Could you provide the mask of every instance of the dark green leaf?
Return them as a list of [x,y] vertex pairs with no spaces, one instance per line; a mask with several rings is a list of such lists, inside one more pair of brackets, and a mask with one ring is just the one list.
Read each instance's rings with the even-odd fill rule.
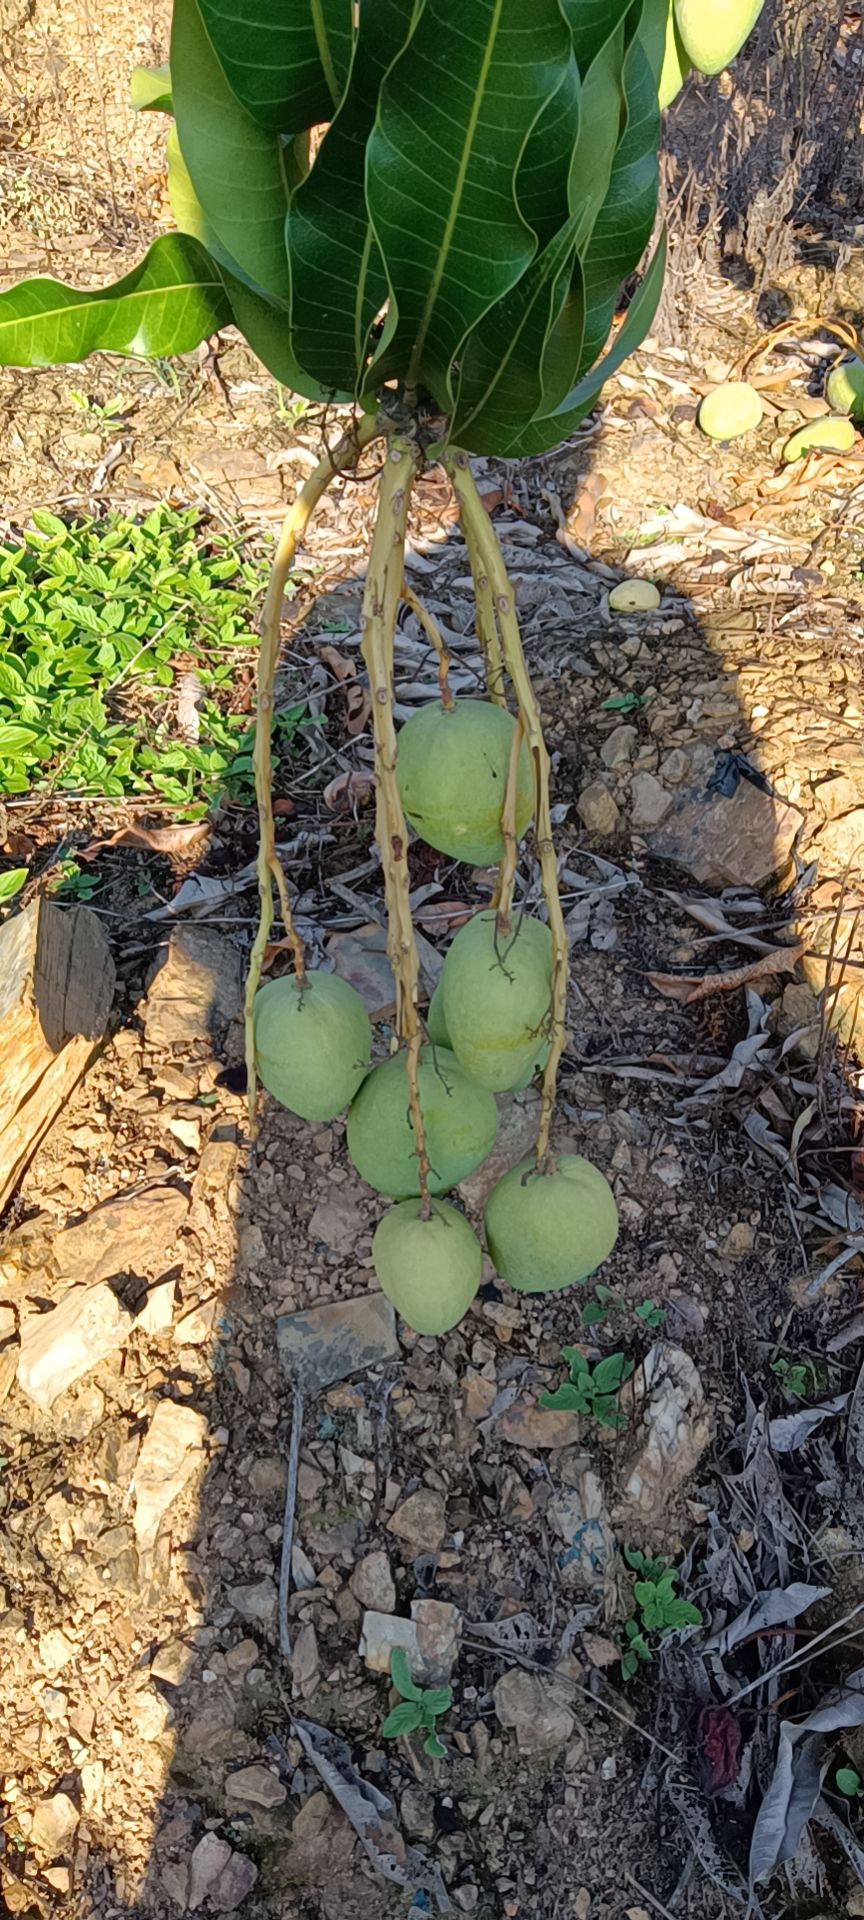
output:
[[570,211],[567,194],[569,162],[579,136],[581,105],[581,82],[575,56],[571,53],[557,91],[541,113],[530,134],[516,174],[515,193],[520,212],[535,234],[541,249],[547,246],[566,222]]
[[634,0],[562,0],[562,8],[571,30],[574,48],[580,71],[584,76],[606,44],[618,32],[632,7]]
[[602,1323],[607,1318],[607,1309],[598,1302],[590,1302],[582,1307],[580,1315],[583,1325],[590,1326]]
[[80,361],[98,349],[150,357],[164,357],[189,351],[230,319],[230,310],[221,279],[205,250],[192,237],[171,234],[158,238],[138,266],[112,286],[84,293],[49,279],[28,280],[0,295],[0,365],[38,366]]
[[621,1658],[621,1668],[622,1678],[626,1680],[632,1677],[636,1670],[638,1665],[638,1656],[633,1652],[628,1650]]
[[623,73],[627,110],[626,126],[615,154],[606,197],[593,225],[590,243],[584,257],[586,321],[583,349],[585,366],[591,366],[606,342],[623,280],[634,267],[650,237],[657,209],[659,116],[656,89],[642,44],[638,39],[632,39],[625,58]]
[[457,403],[450,432],[455,443],[478,453],[493,453],[505,438],[514,419],[529,419],[535,412],[551,410],[566,393],[579,363],[585,319],[581,269],[575,255],[576,223],[570,220],[526,271],[515,287],[492,307],[470,334],[461,357]]
[[422,382],[448,412],[451,404],[450,369],[464,339],[491,306],[514,286],[533,258],[537,243],[514,202],[514,177],[526,141],[538,116],[557,93],[570,66],[571,43],[557,0],[462,0],[427,0],[408,46],[392,67],[381,89],[376,123],[367,146],[367,193],[372,221],[384,261],[393,304],[383,352],[375,366],[379,380],[394,367],[410,387]]
[[655,1582],[648,1580],[634,1582],[634,1596],[638,1604],[644,1608],[653,1603],[657,1597],[657,1588]]
[[633,1372],[633,1363],[628,1361],[623,1353],[614,1353],[601,1360],[594,1369],[592,1379],[593,1386],[604,1393],[609,1392],[619,1387]]
[[666,1623],[671,1627],[676,1628],[686,1625],[701,1625],[703,1617],[700,1609],[686,1599],[675,1597],[665,1610]]
[[382,78],[407,40],[412,15],[402,0],[376,0],[375,7],[363,7],[348,87],[307,178],[293,196],[285,230],[291,274],[291,309],[293,346],[304,367],[328,387],[338,386],[350,392],[362,384],[370,328],[387,295],[387,284],[366,203],[365,178],[366,141],[374,123]]
[[838,1767],[835,1776],[835,1783],[839,1792],[849,1797],[856,1797],[862,1793],[862,1782],[857,1770],[851,1767]]
[[449,1711],[452,1706],[452,1689],[448,1686],[424,1690],[422,1698],[424,1711],[433,1716],[438,1716]]
[[590,1373],[590,1367],[587,1358],[579,1348],[569,1346],[561,1349],[561,1356],[567,1365],[570,1373],[570,1378],[574,1383],[584,1381]]
[[402,1647],[392,1649],[390,1661],[390,1675],[394,1686],[405,1701],[422,1702],[422,1691],[416,1684],[411,1675],[406,1652]]
[[393,1739],[409,1734],[421,1725],[422,1713],[420,1706],[415,1701],[406,1701],[395,1707],[385,1719],[381,1728],[382,1738]]
[[631,301],[624,321],[610,350],[597,365],[578,382],[555,412],[516,434],[506,447],[498,450],[509,457],[524,457],[542,452],[569,437],[595,405],[603,386],[632,351],[637,348],[652,323],[661,296],[666,262],[666,237],[664,232],[637,292]]
[[331,119],[348,75],[353,37],[353,0],[202,0],[202,13],[212,43],[234,93],[260,125],[279,134],[292,135]]
[[174,0],[171,46],[174,109],[179,145],[194,191],[228,264],[287,307],[290,287],[284,233],[288,194],[283,148],[277,133],[263,130],[232,93],[208,37],[196,0]]
[[575,1411],[587,1414],[588,1406],[584,1393],[572,1384],[564,1384],[551,1393],[545,1392],[539,1396],[539,1404],[546,1409],[553,1410]]
[[435,1733],[431,1732],[424,1744],[424,1752],[430,1757],[434,1759],[439,1759],[446,1756],[446,1748]]
[[130,103],[136,111],[163,111],[169,113],[173,112],[170,66],[166,63],[154,69],[141,66],[135,68],[130,77]]

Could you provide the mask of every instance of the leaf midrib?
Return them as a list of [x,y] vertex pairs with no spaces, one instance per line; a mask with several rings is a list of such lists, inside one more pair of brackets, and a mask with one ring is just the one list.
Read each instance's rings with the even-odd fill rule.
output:
[[469,119],[450,207],[435,268],[424,305],[406,377],[406,385],[410,390],[417,385],[419,367],[429,330],[458,218],[474,141],[503,9],[503,0],[495,0],[495,9]]
[[98,301],[99,290],[83,293],[78,301],[52,307],[46,307],[27,314],[20,314],[6,321],[0,319],[0,336],[4,331],[40,318],[48,319],[60,314],[69,316],[86,311],[92,311],[95,304],[121,304],[125,306],[163,296],[170,296],[211,289],[221,289],[222,283],[217,277],[210,280],[198,279],[188,283],[173,283],[168,286],[143,289],[127,294],[119,294],[115,289],[107,290],[102,301]]

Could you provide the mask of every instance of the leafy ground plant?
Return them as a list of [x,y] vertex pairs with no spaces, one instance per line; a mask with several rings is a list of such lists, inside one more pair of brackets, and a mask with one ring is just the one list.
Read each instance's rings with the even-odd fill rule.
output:
[[825,1380],[820,1374],[820,1368],[813,1362],[808,1360],[794,1361],[781,1357],[771,1362],[771,1370],[777,1377],[785,1393],[792,1398],[802,1400],[811,1399],[824,1389]]
[[660,1640],[675,1629],[688,1625],[701,1625],[703,1617],[699,1609],[676,1592],[678,1574],[664,1559],[647,1556],[636,1550],[625,1547],[624,1558],[628,1566],[641,1577],[634,1582],[633,1594],[638,1612],[624,1623],[626,1645],[621,1655],[622,1678],[629,1679],[641,1664],[652,1659],[652,1649],[648,1636],[654,1632]]
[[619,1352],[606,1356],[593,1367],[578,1348],[568,1347],[561,1350],[569,1369],[569,1379],[552,1393],[542,1393],[539,1404],[553,1410],[574,1411],[595,1419],[600,1425],[617,1429],[626,1424],[623,1415],[618,1411],[617,1401],[621,1386],[633,1375],[634,1363]]
[[436,1722],[441,1715],[449,1711],[452,1705],[452,1691],[448,1686],[432,1689],[420,1689],[412,1679],[405,1650],[398,1647],[391,1652],[390,1671],[392,1682],[402,1701],[387,1716],[381,1730],[383,1739],[395,1739],[407,1735],[419,1729],[426,1729],[427,1737],[424,1743],[424,1751],[430,1758],[443,1758],[447,1751],[436,1733]]
[[[0,545],[0,792],[21,793],[43,786],[108,797],[151,793],[187,809],[225,787],[251,791],[252,731],[247,716],[227,711],[241,651],[252,644],[250,625],[265,579],[264,561],[247,557],[240,540],[203,527],[196,513],[158,506],[139,524],[116,514],[70,524],[42,511],[19,540]],[[179,675],[192,671],[200,685],[196,741],[185,737],[175,715]],[[277,720],[277,737],[283,741],[282,721],[298,726],[302,707]]]

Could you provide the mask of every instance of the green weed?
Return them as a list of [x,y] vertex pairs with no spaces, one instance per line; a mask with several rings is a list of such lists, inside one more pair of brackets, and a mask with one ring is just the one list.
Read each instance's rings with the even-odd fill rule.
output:
[[540,1394],[540,1406],[555,1410],[574,1411],[595,1419],[600,1425],[617,1429],[625,1424],[624,1417],[617,1411],[617,1399],[621,1387],[634,1372],[634,1363],[618,1352],[605,1357],[592,1366],[578,1348],[567,1347],[562,1350],[562,1357],[569,1367],[569,1380],[552,1393]]
[[[138,524],[115,514],[69,526],[51,513],[39,512],[19,543],[0,545],[0,793],[17,794],[44,787],[110,797],[136,794],[158,796],[184,810],[200,812],[222,790],[250,791],[252,729],[248,716],[224,711],[242,651],[252,646],[251,623],[267,576],[264,557],[247,558],[240,537],[202,529],[197,514],[161,505]],[[193,667],[203,688],[197,742],[184,739],[174,720],[175,677]],[[284,749],[292,740],[303,714],[296,708],[282,718],[279,736]]]
[[381,1728],[382,1738],[395,1739],[421,1728],[428,1731],[423,1750],[432,1758],[443,1758],[447,1752],[436,1731],[436,1722],[441,1715],[449,1711],[452,1705],[452,1690],[448,1687],[421,1689],[412,1680],[405,1650],[398,1647],[391,1652],[390,1672],[393,1685],[401,1697],[401,1703],[388,1714]]
[[640,1665],[652,1659],[652,1649],[648,1636],[654,1632],[661,1641],[669,1632],[686,1625],[701,1625],[703,1617],[699,1609],[676,1592],[678,1574],[665,1560],[644,1555],[636,1550],[625,1547],[624,1558],[628,1566],[642,1577],[634,1582],[633,1594],[638,1612],[624,1623],[625,1646],[621,1654],[622,1679],[630,1679]]

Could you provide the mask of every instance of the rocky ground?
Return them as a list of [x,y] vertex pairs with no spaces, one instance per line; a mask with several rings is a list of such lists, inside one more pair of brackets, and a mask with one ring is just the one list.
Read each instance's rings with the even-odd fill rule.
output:
[[[513,472],[477,463],[514,583],[550,741],[573,982],[556,1138],[598,1162],[615,1186],[623,1228],[600,1298],[517,1298],[488,1278],[466,1322],[443,1341],[414,1338],[381,1307],[369,1253],[380,1204],[349,1166],[341,1124],[311,1130],[268,1103],[255,1149],[246,1137],[239,1003],[254,918],[249,810],[218,810],[193,850],[103,844],[91,857],[119,976],[110,1036],[26,1171],[0,1246],[0,1887],[9,1913],[98,1917],[239,1911],[250,1920],[330,1920],[450,1910],[488,1920],[608,1920],[731,1915],[778,1853],[786,1725],[821,1708],[827,1736],[794,1865],[756,1888],[766,1914],[862,1912],[860,1803],[837,1789],[836,1764],[864,1769],[854,1710],[839,1737],[830,1691],[859,1663],[861,1430],[860,904],[864,806],[860,459],[780,470],[784,432],[818,410],[829,339],[800,294],[795,328],[754,360],[767,418],[746,444],[713,448],[694,424],[700,394],[761,342],[751,303],[708,275],[686,349],[649,341],[572,446]],[[193,360],[176,375],[109,361],[79,374],[0,375],[8,516],[174,498],[263,538],[313,461],[322,423],[294,411],[238,344],[226,340],[216,376]],[[375,490],[369,473],[332,494],[308,538],[286,641],[279,699],[307,698],[323,723],[280,768],[280,835],[310,950],[359,985],[385,1048],[392,1005],[366,780],[371,760],[359,663],[359,594]],[[411,523],[410,580],[448,630],[457,689],[477,684],[467,565],[441,474],[423,477]],[[7,827],[35,863],[165,816],[35,795],[9,805]],[[700,1616],[622,1677],[635,1576],[625,1549],[664,1560]],[[440,1761],[382,1735],[392,1645],[404,1645],[424,1684],[452,1686]],[[490,882],[417,849],[413,873],[428,992],[449,933]],[[614,1426],[539,1406],[572,1344],[632,1362]],[[419,627],[407,613],[399,631],[397,697],[404,718],[435,680]],[[302,1421],[286,1646],[277,1615],[293,1416]],[[537,1112],[532,1092],[501,1101],[501,1165],[526,1150]],[[658,611],[631,618],[609,610],[610,586],[646,574],[663,589]],[[161,210],[117,173],[133,253]],[[78,223],[104,272],[110,219],[90,184]],[[105,14],[119,52],[160,57],[159,32]],[[81,164],[96,166],[102,116],[91,92]],[[27,215],[15,245],[46,264],[38,223]],[[519,871],[520,898],[538,897],[530,845]],[[84,20],[73,78],[92,89]],[[53,138],[51,69],[37,100]],[[460,1195],[476,1218],[487,1170]],[[69,396],[80,377],[91,413]]]

